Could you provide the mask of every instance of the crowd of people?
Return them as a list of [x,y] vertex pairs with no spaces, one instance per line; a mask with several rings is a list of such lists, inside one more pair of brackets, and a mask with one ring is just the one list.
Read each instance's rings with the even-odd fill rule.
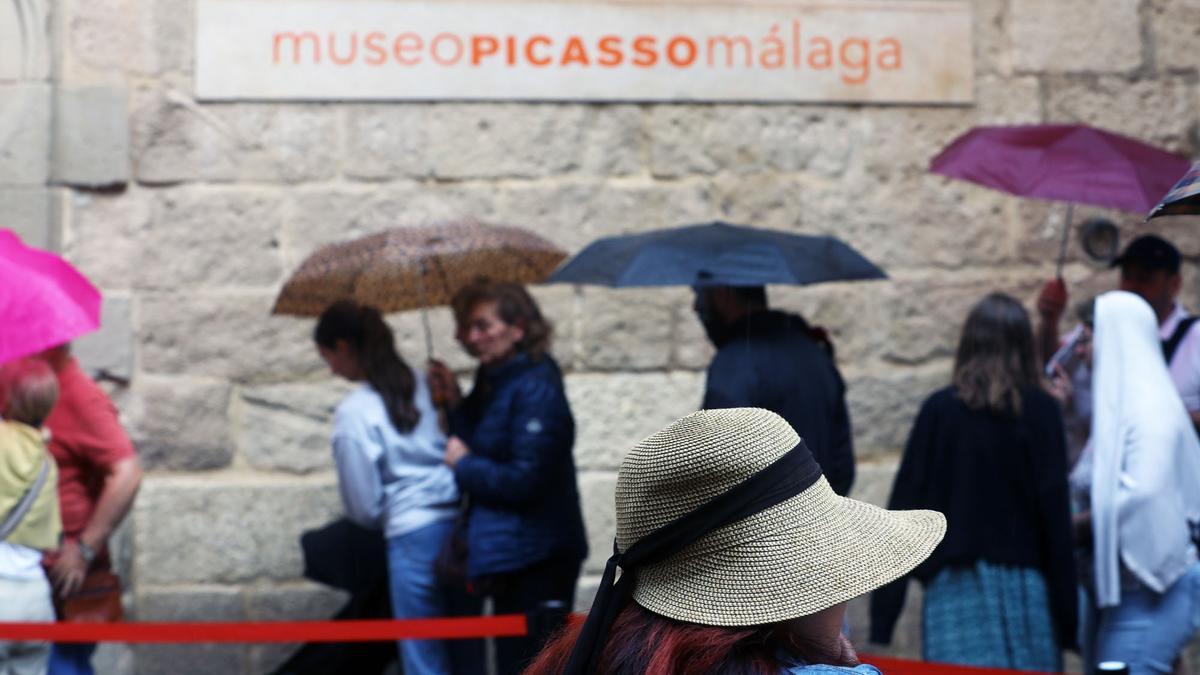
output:
[[[1058,329],[1068,303],[1062,280],[1049,281],[1039,297],[1036,327],[1019,300],[997,292],[980,299],[964,321],[950,381],[923,402],[909,436],[886,511],[849,499],[855,460],[843,383],[828,334],[796,315],[769,309],[765,288],[696,287],[694,311],[716,349],[698,411],[641,441],[623,459],[616,488],[617,541],[589,616],[556,633],[497,639],[492,667],[496,673],[879,673],[856,657],[844,626],[847,601],[870,592],[870,642],[889,644],[912,578],[923,584],[922,655],[929,661],[1051,672],[1063,670],[1063,650],[1079,650],[1085,664],[1124,661],[1134,674],[1182,672],[1181,650],[1200,628],[1200,567],[1195,540],[1200,526],[1200,341],[1176,299],[1181,287],[1181,255],[1169,242],[1150,234],[1133,241],[1116,261],[1121,287],[1076,305],[1078,324],[1060,342]],[[327,307],[312,332],[316,350],[335,375],[358,385],[339,403],[333,420],[332,453],[346,516],[383,537],[392,612],[398,618],[478,615],[487,601],[497,614],[524,613],[550,604],[571,609],[587,546],[573,454],[575,427],[560,368],[551,354],[552,327],[524,286],[480,279],[459,291],[452,303],[457,341],[478,364],[468,392],[441,361],[420,370],[404,360],[380,311],[347,299]],[[105,544],[130,507],[142,474],[112,404],[62,346],[0,369],[0,622],[69,618],[80,589],[120,596]],[[403,640],[397,646],[405,674],[486,672],[487,651],[479,640]],[[0,642],[0,673],[87,673],[93,646]]]

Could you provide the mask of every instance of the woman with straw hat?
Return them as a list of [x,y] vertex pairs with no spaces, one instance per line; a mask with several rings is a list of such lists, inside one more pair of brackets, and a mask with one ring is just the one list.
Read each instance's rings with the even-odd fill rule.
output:
[[587,621],[569,627],[547,647],[525,673],[535,675],[554,673],[632,675],[735,673],[758,674],[855,672],[877,674],[876,668],[860,664],[841,631],[847,601],[902,576],[931,554],[945,532],[945,517],[933,511],[892,512],[835,495],[802,439],[780,416],[762,409],[736,408],[698,412],[678,420],[635,446],[623,461],[616,486],[617,551],[610,559]]

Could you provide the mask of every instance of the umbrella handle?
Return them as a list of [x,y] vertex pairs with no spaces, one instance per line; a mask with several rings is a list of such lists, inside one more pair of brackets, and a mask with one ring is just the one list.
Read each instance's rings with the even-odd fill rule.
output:
[[1068,202],[1066,216],[1064,223],[1056,270],[1056,278],[1062,279],[1062,272],[1066,256],[1070,230],[1073,216],[1073,203]]

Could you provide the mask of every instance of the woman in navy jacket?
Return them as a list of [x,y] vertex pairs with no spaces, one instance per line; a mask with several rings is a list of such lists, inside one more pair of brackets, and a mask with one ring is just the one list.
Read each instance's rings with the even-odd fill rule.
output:
[[[471,393],[462,398],[452,373],[441,363],[432,363],[429,377],[435,396],[448,404],[451,439],[447,442],[446,463],[453,467],[457,483],[470,501],[467,531],[467,574],[477,592],[493,596],[496,614],[526,612],[549,600],[561,601],[570,610],[586,545],[573,457],[574,423],[565,394],[561,372],[548,351],[551,330],[534,301],[521,285],[480,281],[462,290],[453,301],[459,342],[480,363]],[[497,642],[498,671],[502,675],[519,673],[542,646],[533,638],[509,638]]]

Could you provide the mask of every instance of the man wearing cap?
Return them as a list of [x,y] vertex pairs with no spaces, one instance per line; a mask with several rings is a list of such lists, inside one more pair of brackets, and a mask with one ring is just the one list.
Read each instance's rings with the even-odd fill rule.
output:
[[855,472],[850,423],[845,398],[845,385],[833,359],[833,348],[823,330],[810,326],[801,316],[768,309],[765,287],[696,286],[693,308],[717,352],[709,366],[702,409],[746,407],[764,408],[780,415],[804,438],[834,491],[843,496],[849,493]]
[[[1191,316],[1180,307],[1176,300],[1182,284],[1180,251],[1168,241],[1156,235],[1144,235],[1132,241],[1120,256],[1111,264],[1121,270],[1120,290],[1132,292],[1142,297],[1155,312],[1160,328],[1160,337],[1172,379],[1195,425],[1200,429],[1200,331],[1191,330],[1198,317]],[[1045,348],[1058,343],[1057,327],[1066,303],[1066,291],[1060,279],[1048,281],[1038,298],[1040,344]]]

